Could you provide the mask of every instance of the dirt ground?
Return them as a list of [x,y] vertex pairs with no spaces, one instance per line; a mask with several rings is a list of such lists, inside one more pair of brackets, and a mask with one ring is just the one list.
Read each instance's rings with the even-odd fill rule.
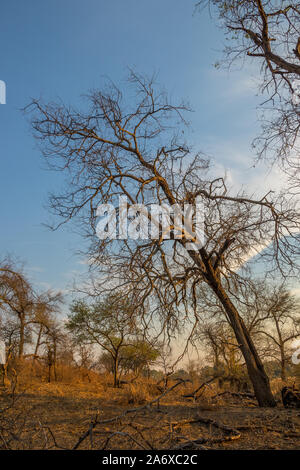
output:
[[[285,409],[280,403],[276,409],[261,409],[250,399],[231,396],[213,399],[209,397],[196,401],[181,396],[186,392],[181,385],[164,397],[159,402],[145,408],[146,403],[153,400],[153,396],[147,399],[136,394],[131,399],[127,385],[118,391],[108,387],[99,391],[97,384],[78,385],[60,384],[43,384],[30,390],[18,391],[13,398],[8,390],[0,390],[0,445],[1,449],[73,449],[76,445],[80,449],[208,449],[300,449],[300,409]],[[114,421],[110,421],[126,411],[139,408]],[[83,437],[81,444],[78,440]]]

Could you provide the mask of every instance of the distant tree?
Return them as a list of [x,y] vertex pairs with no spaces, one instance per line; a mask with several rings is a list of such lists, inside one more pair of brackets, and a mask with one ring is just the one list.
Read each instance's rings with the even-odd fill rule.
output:
[[[300,336],[300,300],[283,284],[270,283],[265,280],[252,278],[239,294],[238,304],[240,312],[253,338],[256,347],[265,363],[269,362],[268,371],[275,368],[269,364],[275,361],[279,364],[281,379],[286,381],[286,369],[291,357],[290,344]],[[212,358],[213,366],[216,371],[224,369],[225,364],[228,372],[231,369],[230,363],[232,359],[233,363],[240,363],[240,358],[238,346],[228,327],[228,322],[224,321],[224,312],[221,304],[215,302],[209,297],[204,297],[202,290],[202,297],[203,309],[206,309],[206,317],[213,317],[214,321],[208,320],[203,321],[197,329],[195,335],[209,352],[208,357]]]
[[178,369],[174,375],[174,378],[179,378],[185,380],[189,378],[189,374],[188,371],[182,368]]
[[119,372],[120,362],[124,348],[134,345],[135,337],[138,332],[136,321],[136,306],[132,303],[130,299],[120,295],[113,294],[105,297],[101,300],[91,305],[82,300],[74,302],[71,306],[71,313],[68,317],[68,321],[66,327],[74,336],[76,342],[82,344],[90,344],[100,346],[111,358],[113,366],[114,387],[118,387],[119,383]]
[[45,357],[48,368],[48,382],[51,382],[52,373],[53,371],[54,380],[57,381],[57,367],[59,348],[63,348],[64,343],[67,341],[66,334],[62,327],[56,319],[52,319],[48,323],[44,337],[44,343]]
[[[215,372],[215,375],[222,374],[224,370],[222,358],[222,352],[224,349],[224,344],[222,340],[223,334],[221,337],[220,333],[221,329],[223,333],[223,325],[216,323],[207,323],[203,324],[197,329],[196,333],[196,337],[202,346],[203,349],[205,349],[208,360],[213,364],[213,368]],[[226,341],[231,341],[228,337]]]
[[33,317],[35,301],[35,297],[32,286],[23,273],[18,271],[11,265],[6,265],[1,267],[0,276],[0,307],[3,313],[7,314],[9,318],[7,335],[9,338],[10,343],[12,343],[14,338],[18,337],[18,358],[22,357],[24,352],[24,345],[30,334],[27,328]]
[[56,293],[51,291],[47,291],[38,295],[36,301],[34,305],[32,322],[31,323],[31,328],[35,335],[36,340],[33,355],[34,359],[38,358],[39,351],[44,339],[49,333],[55,322],[55,317],[60,311],[60,306],[63,301],[62,295],[60,292]]
[[[189,378],[193,381],[197,380],[201,374],[201,363],[197,360],[193,359],[189,359],[185,367],[186,368],[186,372]],[[176,376],[178,373],[177,371]]]
[[247,378],[245,372],[245,368],[240,350],[229,324],[221,319],[217,319],[213,322],[204,322],[198,329],[196,333],[197,340],[199,341],[206,353],[207,360],[213,364],[212,373],[214,376],[218,376],[218,383],[221,388],[226,380],[230,383],[231,387],[235,387],[239,390],[246,387],[247,383]]
[[97,362],[95,358],[95,354],[91,346],[90,345],[82,344],[75,344],[72,348],[72,362],[80,369],[84,369],[88,370],[92,369],[96,367]]
[[37,341],[35,351],[37,355],[42,332],[47,323],[47,316],[52,312],[57,312],[62,299],[61,293],[56,293],[49,291],[40,293],[35,290],[23,271],[23,270],[9,259],[0,262],[0,310],[5,317],[2,329],[2,337],[6,342],[8,347],[16,353],[20,359],[24,354],[24,345],[32,342],[33,325],[38,325]]
[[100,355],[98,359],[98,365],[101,371],[105,371],[112,374],[114,373],[114,362],[112,357],[110,353],[103,351]]
[[256,333],[262,336],[265,340],[265,355],[271,359],[276,361],[280,364],[281,378],[284,382],[287,377],[287,367],[291,359],[292,352],[290,349],[291,343],[296,339],[300,337],[300,302],[298,298],[290,293],[282,284],[268,291],[265,288],[261,297],[263,304],[263,308],[264,314],[263,321],[258,322],[258,327]]
[[239,299],[240,311],[247,326],[254,340],[258,350],[265,363],[269,363],[268,369],[270,370],[270,364],[276,362],[279,366],[281,379],[285,381],[287,373],[288,365],[291,359],[291,355],[290,344],[300,336],[300,299],[290,291],[285,282],[281,283],[270,282],[263,279],[252,278],[247,285]]
[[158,365],[162,370],[162,376],[159,381],[158,383],[163,382],[163,386],[165,390],[167,388],[169,383],[169,379],[174,376],[175,372],[176,364],[176,360],[174,364],[174,360],[172,352],[172,348],[169,343],[165,342],[164,343],[160,349],[160,355],[157,363]]
[[135,339],[132,344],[123,348],[120,362],[122,366],[125,370],[134,372],[136,376],[140,375],[142,371],[149,371],[152,364],[159,358],[160,354],[158,347],[153,346],[149,341]]

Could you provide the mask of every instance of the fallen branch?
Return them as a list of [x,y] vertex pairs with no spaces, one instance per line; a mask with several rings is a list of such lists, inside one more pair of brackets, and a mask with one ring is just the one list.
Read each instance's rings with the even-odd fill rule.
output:
[[229,436],[225,436],[222,438],[202,438],[194,440],[190,440],[187,442],[179,445],[173,448],[175,450],[184,449],[188,448],[192,446],[197,446],[197,447],[202,444],[216,444],[235,440],[240,438],[240,433],[239,435]]
[[255,399],[255,395],[250,393],[242,392],[237,392],[226,391],[219,393],[211,397],[211,399],[212,399],[223,396],[227,394],[231,394],[230,395],[235,397],[244,398]]
[[[216,444],[236,440],[240,438],[241,434],[235,429],[217,422],[213,420],[208,418],[203,418],[197,415],[197,419],[186,421],[183,424],[196,423],[200,422],[208,425],[212,425],[215,427],[220,429],[229,435],[224,436],[220,438],[200,438],[193,440],[188,440],[188,442],[183,443],[173,448],[176,449],[184,449],[190,447],[198,446],[202,444]],[[179,425],[180,423],[175,424]]]
[[[143,444],[139,442],[129,433],[121,431],[112,431],[110,435],[107,438],[101,450],[105,450],[105,449],[109,442],[113,437],[117,435],[127,437],[144,450],[148,450]],[[101,433],[105,434],[109,433],[106,431],[101,432]]]
[[145,405],[135,408],[127,409],[121,414],[112,418],[106,419],[107,420],[98,421],[98,415],[96,415],[95,419],[91,422],[89,428],[79,439],[73,448],[73,450],[77,450],[80,445],[91,433],[94,428],[98,425],[112,423],[120,420],[124,418],[127,414],[138,412],[145,409],[149,408],[153,404],[160,401],[162,398],[178,386],[186,381],[183,379],[179,379],[175,384],[166,390],[159,396],[149,402]]
[[217,376],[215,376],[207,381],[202,383],[199,387],[190,394],[183,395],[184,398],[194,398],[195,400],[199,397],[196,397],[197,392],[198,392],[204,387],[215,380],[220,377],[219,375]]

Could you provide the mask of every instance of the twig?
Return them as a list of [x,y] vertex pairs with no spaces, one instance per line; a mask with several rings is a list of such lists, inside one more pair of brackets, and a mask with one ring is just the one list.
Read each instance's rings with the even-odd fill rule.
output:
[[215,380],[221,376],[219,375],[217,376],[215,376],[207,381],[202,383],[199,387],[190,394],[183,395],[184,398],[191,398],[198,399],[195,396],[197,393],[199,391],[204,387]]
[[254,394],[241,392],[240,393],[236,392],[226,391],[220,393],[219,393],[211,397],[211,399],[212,399],[223,396],[224,395],[229,394],[235,397],[246,398],[256,399]]
[[[106,450],[105,449],[110,440],[116,435],[127,437],[130,439],[143,449],[146,450],[148,450],[144,445],[139,442],[130,434],[126,432],[119,431],[115,431],[110,433],[112,434],[107,438],[103,447],[102,446],[102,450]],[[107,431],[100,432],[105,434],[109,431]]]
[[[187,424],[201,422],[207,425],[211,425],[216,427],[220,429],[226,433],[231,435],[224,436],[220,438],[200,438],[193,440],[189,440],[186,442],[175,447],[174,449],[182,449],[186,448],[190,446],[198,446],[205,443],[214,444],[235,440],[240,438],[241,434],[235,429],[217,422],[211,419],[198,416],[196,419],[188,421],[183,422],[182,424]],[[179,422],[175,425],[180,424]]]
[[95,418],[91,423],[89,428],[79,439],[73,448],[75,451],[85,439],[90,435],[91,429],[94,429],[97,425],[111,423],[118,421],[125,417],[127,414],[132,413],[138,412],[147,408],[160,400],[179,385],[186,382],[184,379],[179,379],[175,384],[168,389],[164,391],[161,395],[149,402],[145,405],[135,408],[125,410],[122,414],[106,420],[98,421],[98,414]]

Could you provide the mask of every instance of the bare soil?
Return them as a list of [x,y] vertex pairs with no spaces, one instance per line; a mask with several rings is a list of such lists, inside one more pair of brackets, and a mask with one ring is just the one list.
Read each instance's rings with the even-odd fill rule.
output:
[[[177,448],[194,449],[300,449],[300,409],[286,409],[279,403],[276,409],[260,409],[252,400],[236,397],[230,397],[219,399],[204,398],[199,402],[181,396],[187,392],[180,386],[157,403],[148,407],[144,407],[152,398],[129,394],[127,385],[118,390],[108,386],[103,390],[95,384],[42,384],[41,386],[17,392],[13,398],[8,390],[0,390],[0,448],[15,449],[72,449],[77,444],[79,449],[173,449]],[[101,423],[122,414],[127,410],[140,407],[139,410],[122,417],[114,422]],[[78,445],[79,438],[85,435],[85,439]],[[95,426],[90,425],[97,419],[100,423]]]

